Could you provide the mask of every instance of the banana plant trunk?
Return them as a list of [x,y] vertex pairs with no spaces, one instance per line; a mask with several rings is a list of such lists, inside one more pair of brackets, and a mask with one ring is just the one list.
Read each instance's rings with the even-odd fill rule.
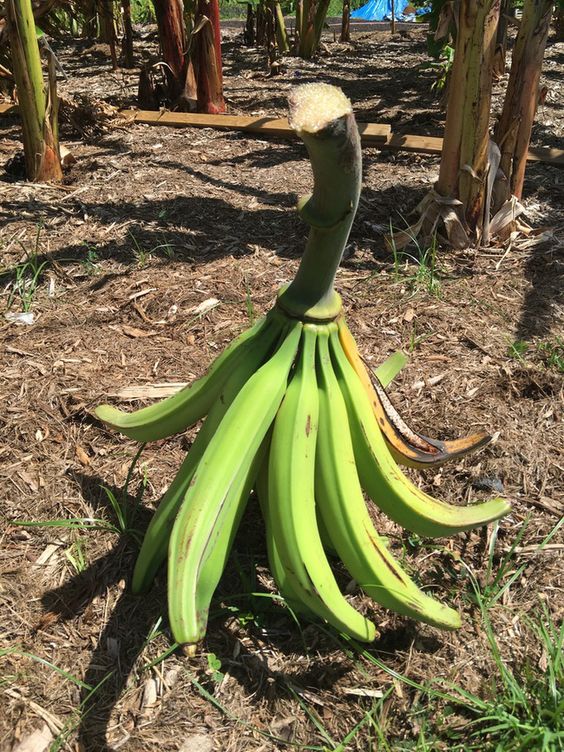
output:
[[112,67],[115,71],[118,67],[116,49],[116,33],[113,0],[98,0],[99,29],[99,41],[109,44],[112,63]]
[[134,67],[133,50],[133,34],[131,12],[131,0],[122,0],[123,22],[123,30],[122,51],[124,66],[125,68],[130,69]]
[[187,39],[182,0],[153,0],[163,60],[166,65],[165,70],[168,90],[167,94],[172,106],[176,109],[184,111],[194,109],[194,102],[196,98],[196,93],[191,83],[191,78],[189,74],[189,59],[187,53]]
[[219,4],[218,0],[199,0],[197,17],[193,34],[195,38],[195,50],[194,54],[197,91],[198,112],[213,114],[223,114],[226,108],[223,93],[221,42]]
[[342,42],[350,42],[350,0],[343,0],[342,17],[341,31],[340,40]]
[[276,75],[278,71],[277,52],[276,25],[276,20],[274,2],[270,1],[266,7],[266,26],[265,30],[266,34],[266,45],[268,56],[268,66],[270,75]]
[[293,48],[294,54],[298,55],[301,43],[301,38],[303,23],[304,0],[296,0],[295,19],[295,27],[294,44]]
[[300,0],[296,7],[296,24],[297,46],[297,55],[305,59],[311,59],[317,51],[319,47],[322,32],[329,6],[329,0]]
[[513,53],[510,75],[501,116],[495,131],[495,140],[501,151],[500,167],[506,179],[505,190],[496,194],[498,205],[513,195],[519,199],[522,195],[528,149],[539,96],[539,83],[553,6],[552,0],[525,0],[522,18]]
[[556,9],[555,28],[556,35],[554,40],[559,43],[564,42],[564,4],[560,4]]
[[109,45],[113,37],[113,18],[111,9],[109,6],[111,0],[97,0],[96,7],[98,18],[98,41]]
[[260,47],[265,45],[266,37],[266,4],[265,0],[259,0],[259,1],[256,7],[256,46]]
[[280,0],[272,0],[272,8],[275,21],[276,44],[280,54],[286,54],[289,50],[289,46],[284,17],[281,6]]
[[244,32],[244,44],[247,46],[253,46],[255,43],[255,13],[252,2],[247,2],[246,21]]
[[509,15],[512,10],[513,0],[501,0],[499,21],[496,36],[496,50],[494,60],[493,70],[494,78],[499,79],[505,72],[505,66],[507,47],[507,39],[508,21]]
[[29,180],[36,182],[60,182],[62,178],[58,139],[56,94],[54,102],[54,81],[50,89],[45,87],[31,0],[7,0],[5,8],[12,61],[12,68],[16,84],[22,125],[26,172]]
[[81,32],[82,36],[87,38],[94,39],[97,33],[97,6],[95,0],[83,0],[81,7],[83,22],[82,20]]
[[439,178],[434,190],[445,199],[453,199],[462,202],[461,218],[466,224],[470,235],[479,238],[483,221],[486,202],[487,175],[489,167],[489,128],[492,82],[492,71],[500,6],[500,0],[460,0],[455,54],[449,87],[448,103]]

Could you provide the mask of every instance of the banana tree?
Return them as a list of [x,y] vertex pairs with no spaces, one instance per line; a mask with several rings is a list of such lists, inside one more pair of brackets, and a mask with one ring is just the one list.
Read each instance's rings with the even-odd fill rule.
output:
[[522,195],[528,149],[539,97],[539,83],[544,53],[546,45],[553,6],[552,0],[525,0],[522,17],[513,53],[510,75],[501,116],[496,128],[494,138],[501,152],[500,167],[505,179],[496,184],[495,207],[499,208],[512,195],[519,199]]
[[[153,0],[159,33],[159,37],[167,85],[167,99],[171,106],[177,110],[206,112],[214,114],[226,111],[223,93],[221,47],[218,0],[199,0],[195,9],[194,25],[189,35],[187,31],[182,0]],[[139,89],[139,99],[146,103],[155,99],[149,72],[145,70],[141,75]],[[158,106],[158,102],[153,100],[153,107]]]
[[197,99],[198,111],[211,114],[220,114],[225,112],[225,103],[223,95],[223,86],[219,2],[215,0],[198,0],[196,21],[192,34],[193,55],[197,88]]
[[11,53],[13,75],[16,83],[22,126],[26,171],[28,178],[35,182],[58,182],[63,178],[59,151],[57,117],[57,101],[54,65],[51,59],[48,86],[44,81],[36,29],[30,0],[6,0],[7,29]]
[[318,49],[323,28],[329,7],[329,0],[298,0],[296,7],[296,54],[304,59],[308,59],[312,58]]
[[439,176],[435,189],[440,198],[457,200],[456,210],[446,225],[451,231],[450,237],[458,245],[467,245],[471,238],[477,239],[481,236],[487,200],[487,176],[490,168],[489,127],[492,84],[491,72],[495,51],[496,35],[500,6],[499,0],[461,0],[458,18],[458,30],[449,90],[444,137]]
[[492,83],[492,68],[495,52],[497,27],[500,9],[500,0],[460,0],[455,18],[457,31],[453,62],[449,77],[446,120],[438,181],[418,207],[420,215],[418,222],[407,230],[395,234],[390,241],[396,248],[405,246],[420,232],[428,236],[443,227],[450,246],[461,248],[484,241],[488,237],[490,205],[493,181],[497,170],[497,157],[490,141],[489,132]]
[[167,97],[174,108],[181,110],[195,110],[196,90],[189,58],[187,54],[187,38],[183,4],[181,0],[153,0],[158,29],[160,46],[163,58],[167,87]]
[[[525,208],[520,204],[532,126],[539,99],[539,81],[554,0],[526,0],[512,57],[512,66],[502,112],[492,140],[489,134],[492,79],[499,67],[500,40],[505,36],[499,26],[500,0],[461,0],[456,17],[456,41],[453,64],[449,83],[447,113],[439,177],[434,187],[418,206],[419,220],[405,231],[395,233],[388,241],[397,248],[406,245],[419,233],[428,236],[443,226],[450,246],[464,247],[474,244],[486,245],[492,237],[506,237],[509,229],[527,230],[526,225],[516,221]],[[502,1],[502,7],[509,7],[511,2]]]

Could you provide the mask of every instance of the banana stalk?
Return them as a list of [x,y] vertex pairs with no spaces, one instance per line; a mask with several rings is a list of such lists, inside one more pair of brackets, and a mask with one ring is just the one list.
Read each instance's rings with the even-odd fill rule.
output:
[[22,132],[27,176],[29,180],[36,182],[60,182],[62,177],[57,128],[57,117],[56,86],[46,87],[44,81],[31,0],[7,0],[5,7],[11,52],[12,66],[17,88],[19,105],[22,121]]
[[398,463],[418,467],[431,467],[483,446],[490,438],[483,432],[455,441],[432,440],[406,426],[384,390],[405,363],[405,356],[396,352],[372,374],[365,366],[343,316],[341,300],[333,285],[358,204],[361,184],[360,141],[350,102],[339,89],[323,84],[305,84],[290,94],[290,121],[304,141],[310,157],[314,179],[314,192],[298,201],[298,212],[311,229],[295,280],[281,290],[273,309],[254,327],[240,336],[215,362],[206,376],[171,398],[129,414],[107,405],[96,409],[97,418],[140,442],[166,437],[206,418],[194,443],[147,530],[133,576],[133,591],[146,592],[164,559],[168,557],[168,611],[172,634],[190,655],[206,632],[209,608],[252,488],[256,489],[265,523],[268,555],[272,574],[281,594],[296,613],[321,620],[355,639],[368,642],[377,638],[376,626],[339,589],[329,556],[338,556],[361,589],[384,608],[443,629],[457,629],[461,622],[458,612],[422,591],[396,561],[385,540],[376,532],[363,491],[379,509],[405,528],[425,536],[453,535],[498,519],[509,512],[509,504],[501,498],[466,507],[450,504],[426,495],[403,474]]

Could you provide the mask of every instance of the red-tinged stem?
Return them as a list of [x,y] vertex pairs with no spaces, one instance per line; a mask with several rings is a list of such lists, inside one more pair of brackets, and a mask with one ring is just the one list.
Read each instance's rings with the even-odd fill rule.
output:
[[223,89],[221,43],[219,8],[219,0],[198,0],[198,15],[196,21],[196,27],[200,27],[196,35],[196,71],[198,106],[198,111],[211,114],[220,114],[225,112],[225,102],[223,96]]

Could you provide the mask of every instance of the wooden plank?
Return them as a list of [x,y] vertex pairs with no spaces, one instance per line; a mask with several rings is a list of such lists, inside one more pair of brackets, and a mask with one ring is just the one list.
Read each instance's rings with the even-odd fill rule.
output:
[[[225,115],[212,115],[192,113],[165,112],[137,110],[121,110],[120,115],[129,121],[153,125],[160,125],[172,127],[208,127],[285,137],[292,137],[296,135],[286,119],[280,118]],[[358,122],[362,143],[384,149],[440,155],[442,150],[442,138],[429,136],[392,134],[390,125]],[[538,161],[564,167],[564,150],[545,147],[530,147],[528,154],[528,161]],[[11,103],[0,103],[0,116],[17,114],[18,106]]]
[[[375,143],[387,143],[392,136],[391,130],[391,126],[384,124],[378,124],[362,122],[357,122],[357,124],[361,138],[362,143],[368,144]],[[385,139],[382,139],[382,134],[386,134]]]
[[408,135],[392,134],[390,138],[381,148],[407,151],[420,153],[435,154],[441,155],[443,139],[439,137],[435,137],[414,135]]
[[[130,120],[142,123],[164,125],[171,127],[208,127],[287,137],[292,137],[296,135],[286,119],[279,118],[221,115],[213,115],[190,113],[140,111],[122,111],[122,114]],[[429,136],[392,134],[390,125],[358,122],[358,126],[362,143],[384,149],[441,155],[443,138]],[[530,147],[528,157],[528,161],[540,161],[564,167],[564,150],[540,147]]]
[[147,124],[158,124],[161,117],[163,113],[156,111],[143,111],[143,117],[141,120],[138,116],[139,113],[135,114],[135,113],[131,111],[126,111],[125,115],[130,122],[141,122]]
[[[128,111],[124,112],[125,117],[136,122],[174,127],[208,127],[235,130],[274,136],[295,137],[295,132],[289,125],[287,119],[281,118],[223,115],[213,115],[192,113],[164,112],[160,113],[139,110],[132,117]],[[366,123],[358,125],[362,133],[366,132],[367,142],[384,143],[391,136],[391,127],[386,124],[376,124]]]
[[[443,138],[438,137],[394,134],[386,143],[378,148],[401,150],[420,153],[435,154],[441,155]],[[528,161],[539,161],[552,164],[558,166],[564,166],[564,150],[554,148],[542,147],[530,147],[527,157]]]

